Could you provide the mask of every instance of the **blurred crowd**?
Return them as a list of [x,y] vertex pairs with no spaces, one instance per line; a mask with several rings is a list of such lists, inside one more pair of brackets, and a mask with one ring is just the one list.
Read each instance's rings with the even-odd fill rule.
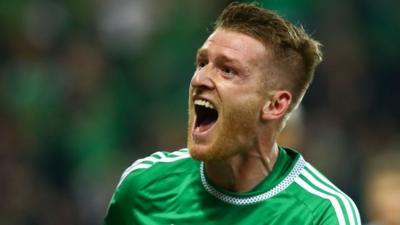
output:
[[[0,199],[0,224],[14,225],[59,224],[100,224],[120,175],[134,160],[160,150],[170,151],[186,147],[187,101],[188,85],[194,70],[194,58],[197,49],[209,34],[213,21],[229,0],[113,0],[59,1],[41,0],[25,1],[0,1]],[[373,183],[372,178],[382,178],[387,154],[393,165],[400,164],[400,157],[394,156],[400,152],[400,88],[400,64],[398,58],[400,54],[400,3],[395,0],[339,0],[335,1],[293,0],[265,0],[260,2],[266,7],[279,12],[290,20],[300,24],[324,45],[324,61],[317,70],[315,80],[298,111],[281,137],[281,144],[298,149],[313,164],[323,172],[356,201],[365,222],[379,221],[382,216],[373,206],[380,205],[370,197],[381,187],[379,182]],[[388,167],[395,180],[383,184],[399,184],[400,171],[397,166]],[[398,218],[382,224],[400,224]],[[399,191],[390,197],[400,202]]]

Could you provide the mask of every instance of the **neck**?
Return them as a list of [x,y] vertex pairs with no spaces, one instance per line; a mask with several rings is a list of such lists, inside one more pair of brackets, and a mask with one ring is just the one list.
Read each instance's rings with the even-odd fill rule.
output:
[[216,185],[230,191],[239,192],[247,192],[251,190],[261,182],[264,178],[270,174],[275,163],[279,153],[277,144],[275,142],[269,145],[265,145],[265,144],[245,153],[235,156],[227,160],[214,162],[206,162],[205,167],[208,178]]

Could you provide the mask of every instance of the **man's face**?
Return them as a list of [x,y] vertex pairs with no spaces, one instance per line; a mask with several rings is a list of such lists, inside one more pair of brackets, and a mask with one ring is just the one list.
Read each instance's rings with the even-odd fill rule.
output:
[[189,101],[188,147],[193,158],[204,161],[210,161],[225,160],[235,155],[241,154],[246,152],[257,144],[257,136],[262,122],[260,116],[266,100],[265,80],[266,72],[266,61],[269,57],[267,50],[260,41],[244,34],[219,28],[210,35],[198,52],[196,63],[197,67],[190,84]]

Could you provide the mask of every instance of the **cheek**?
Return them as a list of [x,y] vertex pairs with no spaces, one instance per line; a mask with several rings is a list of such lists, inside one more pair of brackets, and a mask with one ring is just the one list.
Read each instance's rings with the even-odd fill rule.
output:
[[223,99],[222,106],[227,110],[234,109],[245,112],[247,111],[252,112],[258,109],[262,109],[263,103],[263,98],[258,93],[253,90],[232,90],[231,92],[223,94],[221,94],[221,98]]

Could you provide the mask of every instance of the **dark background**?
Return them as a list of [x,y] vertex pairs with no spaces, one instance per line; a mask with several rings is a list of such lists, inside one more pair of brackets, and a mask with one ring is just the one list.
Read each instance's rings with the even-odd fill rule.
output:
[[[137,159],[159,150],[171,150],[186,147],[187,97],[188,84],[193,73],[195,52],[209,34],[213,22],[221,10],[229,1],[197,0],[95,0],[34,1],[0,1],[0,225],[100,224],[113,191],[123,170]],[[324,61],[317,70],[315,80],[304,100],[302,106],[282,143],[300,150],[308,161],[318,168],[354,199],[364,217],[362,177],[368,176],[365,172],[365,161],[387,151],[400,151],[399,127],[400,121],[399,91],[400,77],[400,2],[395,0],[347,0],[325,1],[306,0],[270,1],[264,0],[263,5],[278,12],[296,24],[300,24],[324,45]]]

